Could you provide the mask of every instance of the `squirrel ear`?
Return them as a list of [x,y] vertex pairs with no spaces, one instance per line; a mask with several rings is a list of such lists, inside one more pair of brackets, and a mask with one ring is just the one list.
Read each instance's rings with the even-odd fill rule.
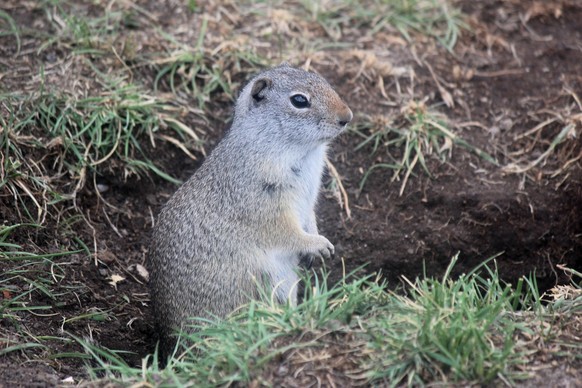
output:
[[251,95],[255,102],[260,102],[265,98],[267,90],[271,88],[272,84],[272,79],[264,77],[263,78],[257,79],[254,83],[251,90]]

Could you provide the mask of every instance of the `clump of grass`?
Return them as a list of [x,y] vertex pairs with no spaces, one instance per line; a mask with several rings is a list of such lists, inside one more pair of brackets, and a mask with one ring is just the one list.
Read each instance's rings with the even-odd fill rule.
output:
[[195,148],[201,151],[201,141],[194,131],[172,116],[174,110],[168,101],[149,95],[131,84],[111,91],[104,91],[95,96],[78,98],[64,94],[42,96],[33,103],[36,107],[34,124],[49,137],[49,146],[61,150],[55,161],[59,173],[68,171],[78,175],[87,168],[95,172],[108,162],[114,159],[122,162],[124,176],[141,175],[145,172],[152,172],[167,180],[178,183],[178,181],[161,170],[147,155],[142,144],[147,139],[155,146],[154,140],[162,129],[171,129],[179,138],[165,137],[165,140],[171,139],[173,144],[180,144],[182,149]]
[[31,117],[22,117],[5,98],[0,98],[0,109],[4,114],[0,115],[0,196],[7,196],[11,198],[17,212],[25,212],[19,217],[28,219],[40,224],[44,222],[47,212],[47,202],[58,202],[59,197],[53,189],[45,175],[36,163],[27,155],[27,151],[41,147],[37,140],[30,136],[19,133],[15,128],[27,125],[31,122]]
[[318,0],[320,1],[302,1],[303,5],[311,15],[312,19],[318,22],[327,32],[329,36],[337,40],[341,37],[342,26],[355,25],[361,28],[366,27],[372,34],[386,28],[394,28],[408,40],[412,41],[411,32],[418,33],[435,38],[444,45],[447,49],[452,50],[455,45],[461,30],[465,25],[462,20],[460,11],[450,5],[448,1],[442,0],[383,0],[330,2]]
[[454,280],[449,277],[456,257],[447,270],[442,280],[426,279],[413,283],[409,281],[408,296],[393,295],[393,306],[388,313],[372,323],[369,331],[373,336],[372,346],[374,350],[373,378],[393,382],[406,382],[409,386],[441,379],[445,382],[470,381],[487,384],[499,377],[506,379],[510,376],[511,365],[518,361],[513,336],[517,327],[510,314],[513,310],[512,301],[521,295],[515,294],[510,286],[502,284],[496,272],[487,269],[488,277],[484,278],[471,273]]
[[355,149],[359,149],[370,145],[374,154],[382,150],[389,159],[388,163],[377,163],[367,170],[360,184],[360,190],[363,188],[370,174],[377,169],[393,169],[392,181],[403,179],[399,193],[401,196],[410,177],[418,163],[430,177],[431,174],[427,164],[427,158],[434,155],[442,162],[451,157],[453,145],[459,145],[475,153],[484,159],[494,164],[498,164],[490,155],[466,142],[452,131],[448,126],[445,116],[428,108],[424,103],[412,101],[403,108],[400,114],[394,117],[380,116],[366,117],[352,127],[352,132],[364,139]]
[[552,178],[565,175],[555,187],[557,189],[566,181],[568,176],[567,171],[579,161],[582,157],[578,135],[582,122],[582,101],[576,92],[568,87],[564,87],[564,92],[569,95],[571,101],[563,107],[554,109],[545,109],[532,113],[533,117],[549,117],[525,132],[515,135],[513,140],[518,144],[517,150],[507,155],[512,161],[502,168],[503,172],[511,174],[530,174],[538,176],[546,175]]
[[37,333],[33,335],[21,322],[27,314],[49,314],[61,304],[65,294],[71,295],[78,290],[73,287],[60,288],[59,284],[65,276],[64,264],[56,261],[69,255],[81,253],[83,250],[68,250],[64,249],[53,253],[31,252],[24,250],[20,244],[10,242],[10,235],[16,232],[23,233],[32,229],[43,229],[39,224],[16,224],[11,226],[0,225],[0,319],[3,323],[0,333],[0,337],[4,338],[0,351],[0,355],[21,351],[26,352],[30,350],[38,357],[39,351],[50,352],[50,348],[45,343],[48,338]]
[[171,36],[164,34],[166,39],[174,49],[170,54],[149,62],[157,68],[154,86],[156,90],[167,84],[174,95],[190,95],[197,100],[198,108],[203,109],[213,94],[220,91],[231,100],[234,100],[232,87],[234,82],[230,77],[229,68],[237,69],[240,73],[244,69],[254,69],[267,63],[265,59],[258,55],[251,44],[241,44],[234,40],[222,39],[219,45],[214,48],[208,46],[205,41],[208,20],[203,18],[196,43],[193,47],[178,42]]
[[[69,193],[69,197],[84,186],[86,179],[93,174],[110,172],[125,177],[153,173],[171,182],[180,182],[162,170],[150,158],[144,146],[148,141],[155,148],[155,139],[172,142],[193,158],[192,149],[203,152],[201,138],[177,118],[177,108],[163,98],[151,96],[133,84],[106,91],[100,91],[93,96],[79,97],[65,92],[55,93],[44,93],[26,99],[20,96],[2,96],[0,102],[9,113],[6,118],[1,118],[0,142],[4,155],[0,172],[0,187],[21,200],[23,191],[35,204],[39,212],[46,212],[46,202],[53,203],[66,197],[58,195],[53,181],[64,175],[72,177],[75,184]],[[30,160],[37,154],[51,155],[38,160]],[[45,178],[47,171],[53,171],[53,178]],[[30,153],[25,156],[25,149]]]
[[[4,297],[0,306],[0,313],[4,313],[9,310],[14,311],[26,311],[51,308],[51,306],[38,306],[32,307],[24,301],[28,295],[35,293],[41,294],[56,302],[60,294],[54,292],[54,288],[64,277],[64,268],[54,260],[83,252],[89,253],[84,249],[69,250],[65,249],[50,253],[37,253],[24,250],[20,244],[10,242],[10,235],[16,232],[25,234],[32,229],[42,230],[42,226],[38,224],[15,224],[10,226],[0,225],[0,266],[3,270],[0,280],[0,291],[4,292]],[[5,297],[15,294],[14,290],[21,290],[23,293],[17,293],[12,297]],[[25,302],[19,307],[14,307],[18,301]]]
[[[87,354],[74,351],[57,351],[55,345],[59,344],[58,349],[68,349],[77,342],[67,336],[65,332],[73,322],[83,321],[90,325],[95,322],[111,319],[110,311],[93,307],[81,308],[82,311],[71,310],[71,304],[78,303],[79,296],[89,291],[84,285],[78,282],[68,283],[67,278],[67,266],[73,264],[66,259],[74,255],[85,254],[89,256],[90,252],[80,240],[76,240],[80,248],[74,246],[57,248],[54,252],[34,252],[13,241],[12,236],[42,233],[43,226],[36,224],[16,224],[12,225],[0,225],[0,319],[3,323],[0,327],[0,356],[19,352],[29,359],[84,358],[88,358]],[[39,327],[29,328],[27,317],[32,314],[49,319],[59,314],[62,320],[59,335],[55,335],[55,328],[49,324],[45,330]],[[120,308],[119,304],[110,309]]]
[[460,11],[451,6],[449,2],[445,0],[383,0],[379,3],[383,3],[393,10],[382,22],[391,24],[396,28],[410,41],[411,37],[408,31],[413,30],[433,37],[440,41],[447,49],[452,50],[455,45],[460,33],[460,29],[466,27],[460,17]]
[[425,278],[407,282],[406,295],[385,290],[385,284],[378,278],[345,279],[332,288],[326,286],[325,276],[308,278],[304,301],[296,307],[278,305],[272,301],[271,295],[264,293],[261,300],[252,302],[223,321],[193,321],[198,331],[194,334],[183,334],[174,354],[164,370],[158,367],[155,353],[151,367],[131,368],[114,352],[85,343],[86,350],[102,365],[94,371],[126,383],[140,381],[158,385],[217,385],[263,383],[276,384],[287,378],[302,386],[317,381],[313,374],[338,385],[364,384],[397,386],[401,384],[420,385],[438,382],[447,384],[460,383],[486,384],[523,377],[517,372],[522,350],[515,339],[520,330],[525,330],[515,309],[517,304],[524,312],[532,308],[532,301],[539,297],[531,282],[520,282],[516,290],[501,281],[496,271],[485,265],[456,279],[450,277],[457,260],[455,256],[442,279]]
[[130,13],[110,7],[104,8],[102,13],[93,15],[85,14],[86,10],[81,11],[82,8],[73,2],[65,0],[43,1],[40,6],[46,14],[48,20],[56,31],[40,46],[40,51],[55,44],[68,48],[75,54],[103,55],[110,52],[119,36],[123,26],[130,26],[136,20]]

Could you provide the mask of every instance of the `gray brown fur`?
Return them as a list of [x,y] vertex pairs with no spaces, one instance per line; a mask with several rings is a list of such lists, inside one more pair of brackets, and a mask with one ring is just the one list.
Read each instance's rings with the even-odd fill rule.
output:
[[[198,170],[172,197],[161,211],[154,229],[148,260],[150,275],[150,292],[155,322],[160,338],[160,354],[162,359],[169,355],[175,343],[172,334],[184,324],[188,317],[224,317],[255,295],[257,281],[266,277],[273,288],[274,294],[280,302],[296,303],[297,266],[302,255],[328,258],[333,252],[333,245],[324,237],[318,234],[314,211],[325,161],[327,143],[341,133],[352,118],[352,112],[322,76],[284,64],[261,73],[251,80],[242,91],[236,103],[234,119],[230,130]],[[289,98],[298,93],[305,95],[312,105],[308,108],[295,108]]]

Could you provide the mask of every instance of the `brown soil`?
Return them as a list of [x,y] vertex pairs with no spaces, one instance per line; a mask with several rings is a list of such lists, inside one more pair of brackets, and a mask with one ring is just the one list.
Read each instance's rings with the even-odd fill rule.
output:
[[[348,193],[351,218],[339,206],[332,191],[325,191],[318,208],[320,231],[336,245],[336,258],[326,263],[333,281],[342,276],[342,258],[348,272],[364,265],[363,273],[381,272],[393,288],[399,285],[402,277],[441,276],[454,254],[461,254],[454,274],[466,272],[497,253],[496,265],[503,279],[512,282],[533,272],[542,290],[570,280],[556,265],[560,264],[582,271],[582,165],[575,158],[581,155],[580,121],[567,121],[582,109],[576,98],[582,96],[582,5],[576,1],[465,1],[457,3],[468,17],[473,33],[464,32],[453,53],[429,41],[412,45],[400,40],[359,40],[359,49],[390,53],[386,59],[395,67],[410,67],[414,72],[414,82],[387,76],[384,80],[385,98],[372,70],[356,79],[353,58],[346,52],[333,53],[335,61],[312,61],[312,66],[334,84],[356,114],[397,114],[407,101],[405,90],[414,90],[414,96],[427,96],[427,105],[437,105],[464,140],[494,156],[501,166],[496,166],[456,145],[446,163],[430,158],[431,178],[418,168],[399,197],[402,180],[391,182],[392,172],[380,169],[371,174],[361,192],[358,188],[365,171],[375,162],[388,160],[382,150],[371,156],[371,148],[355,149],[359,138],[348,133],[336,142],[330,155]],[[1,320],[0,333],[10,341],[17,326],[37,335],[90,337],[100,346],[134,352],[123,357],[135,366],[151,349],[152,330],[146,285],[135,270],[135,264],[143,264],[153,216],[177,187],[157,178],[125,180],[112,174],[97,178],[110,187],[102,196],[111,206],[107,206],[88,187],[76,201],[94,229],[81,222],[74,225],[76,235],[89,245],[96,243],[98,262],[77,254],[58,259],[64,275],[58,287],[74,287],[76,291],[57,302],[42,295],[31,295],[36,305],[50,305],[49,314],[20,314],[17,320]],[[50,352],[36,349],[0,356],[0,386],[53,386],[70,375],[77,381],[88,376],[79,358],[42,358]],[[75,245],[70,233],[65,236],[52,229],[21,228],[12,241],[43,253]],[[186,179],[200,165],[170,145],[157,145],[158,163],[180,179]],[[547,160],[521,174],[502,168],[516,162],[521,167],[542,154],[565,125],[572,123],[579,136],[562,142]],[[547,376],[560,385],[582,386],[582,364],[579,359],[558,367],[559,358]],[[221,138],[232,105],[223,101],[212,106],[215,116],[207,127],[208,150]],[[187,20],[176,8],[144,5],[159,20],[173,20],[176,25]],[[20,221],[12,206],[12,198],[0,197],[0,216],[7,226]],[[18,22],[43,19],[43,15],[24,6],[5,9]],[[98,310],[111,311],[106,321],[74,321],[63,325],[63,319]],[[16,60],[23,69],[34,69],[47,58],[37,58],[25,46]],[[13,90],[19,90],[18,78],[5,75],[14,63],[0,59],[0,80],[5,76]],[[0,36],[0,57],[12,58],[16,50],[12,39]],[[74,341],[67,345],[55,340],[47,342],[63,353],[80,351]],[[530,136],[516,138],[549,118],[557,119]],[[114,273],[127,278],[115,288],[108,283]],[[446,106],[448,91],[455,105]],[[0,263],[2,271],[11,264]],[[56,50],[51,56],[66,55]]]

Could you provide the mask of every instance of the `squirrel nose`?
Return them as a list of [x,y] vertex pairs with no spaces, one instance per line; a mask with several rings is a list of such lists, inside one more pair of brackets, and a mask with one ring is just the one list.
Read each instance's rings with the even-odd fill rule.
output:
[[346,107],[347,109],[347,111],[341,114],[340,115],[338,124],[342,127],[346,126],[352,119],[353,118],[353,114],[351,110],[350,109]]

